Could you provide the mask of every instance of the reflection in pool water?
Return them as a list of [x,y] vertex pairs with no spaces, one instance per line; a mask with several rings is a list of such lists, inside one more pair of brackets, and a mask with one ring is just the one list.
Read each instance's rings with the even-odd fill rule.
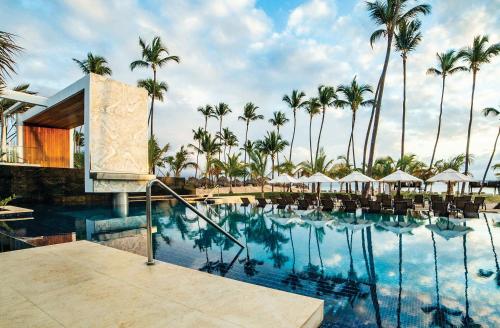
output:
[[[263,208],[241,207],[237,205],[213,205],[209,212],[205,204],[197,204],[199,209],[244,243],[246,247],[241,249],[181,205],[159,202],[154,205],[154,223],[157,229],[153,239],[155,259],[251,283],[323,299],[325,303],[325,327],[431,327],[500,327],[500,270],[496,253],[499,235],[498,215],[490,214],[460,224],[461,229],[446,231],[447,222],[443,219],[416,219],[403,216],[278,210],[270,206]],[[115,218],[109,208],[42,208],[36,211],[35,220],[8,223],[10,232],[22,237],[44,236],[71,233],[78,239],[87,239],[108,244],[115,241],[114,246],[139,253],[144,253],[144,203],[131,207],[128,218]],[[463,226],[472,229],[463,234]]]
[[264,209],[229,205],[212,206],[214,211],[208,211],[201,203],[198,207],[232,234],[244,242],[246,247],[239,255],[240,248],[188,212],[183,205],[157,206],[156,219],[158,231],[154,239],[155,258],[235,279],[323,299],[325,300],[325,326],[348,326],[401,327],[418,326],[459,327],[500,326],[500,272],[496,255],[494,234],[500,229],[491,222],[492,214],[460,224],[470,229],[468,233],[443,231],[449,223],[443,219],[416,219],[403,216],[279,210],[269,206]]

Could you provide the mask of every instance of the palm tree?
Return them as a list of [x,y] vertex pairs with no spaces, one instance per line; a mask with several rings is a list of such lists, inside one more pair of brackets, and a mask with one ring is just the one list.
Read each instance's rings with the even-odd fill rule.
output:
[[321,136],[324,122],[326,109],[335,105],[337,98],[336,92],[334,87],[322,85],[318,87],[318,101],[321,106],[322,114],[322,118],[321,122],[320,129],[318,136],[316,151],[315,158],[317,158],[319,153]]
[[233,194],[232,183],[234,178],[244,176],[245,172],[245,164],[241,162],[239,158],[241,154],[237,153],[239,154],[228,155],[226,162],[218,161],[215,162],[215,165],[219,167],[225,174],[229,179],[229,192]]
[[293,146],[296,128],[296,117],[297,109],[301,108],[301,107],[305,106],[305,101],[302,99],[305,97],[305,93],[303,91],[293,90],[290,96],[286,95],[283,96],[282,100],[292,109],[293,113],[293,122],[294,122],[292,138],[290,145],[290,150],[289,161],[293,160],[292,159],[292,156]]
[[[472,46],[470,46],[459,51],[458,56],[464,60],[469,67],[469,71],[472,71],[473,80],[472,87],[471,102],[467,138],[466,149],[465,174],[468,174],[469,170],[469,149],[473,115],[474,96],[476,83],[476,77],[478,72],[483,64],[489,63],[492,58],[500,53],[500,42],[487,47],[489,40],[487,35],[483,36],[478,35],[474,38]],[[465,186],[465,182],[462,187],[462,193],[464,192]]]
[[[268,132],[266,136],[261,140],[257,140],[256,145],[257,149],[271,157],[271,175],[273,179],[274,177],[275,166],[275,162],[278,153],[283,151],[288,144],[288,142],[282,139],[281,136],[274,131]],[[279,165],[279,158],[278,160],[278,167]]]
[[3,88],[5,84],[5,78],[11,74],[11,73],[15,73],[15,64],[14,55],[18,53],[24,49],[17,45],[15,41],[15,35],[4,31],[0,31],[0,93]]
[[382,72],[379,79],[377,96],[375,100],[375,109],[370,149],[367,168],[367,174],[371,175],[374,158],[376,141],[382,101],[386,75],[390,57],[395,30],[401,22],[415,17],[420,14],[429,14],[431,10],[430,4],[420,4],[407,9],[408,0],[387,0],[383,1],[366,2],[371,19],[378,25],[382,25],[383,27],[373,32],[370,38],[370,42],[372,46],[375,41],[382,37],[386,37],[387,41],[385,58]]
[[85,140],[83,132],[75,130],[74,129],[73,136],[74,146],[74,150],[76,153],[80,153],[81,151],[81,147],[83,147],[85,142]]
[[156,82],[152,79],[150,78],[146,78],[148,79],[141,79],[137,81],[137,85],[138,87],[146,89],[149,97],[153,98],[153,94],[154,92],[154,97],[156,100],[163,101],[164,99],[164,95],[168,90],[168,85],[167,83],[162,81],[160,82],[156,81]]
[[208,104],[204,106],[206,107],[198,107],[197,111],[201,113],[204,117],[205,122],[204,127],[204,131],[207,132],[207,126],[209,117],[210,118],[215,118],[216,116],[213,107],[210,105]]
[[73,60],[80,68],[84,74],[88,74],[92,73],[104,76],[108,75],[108,76],[112,75],[112,69],[107,66],[108,62],[103,56],[95,55],[89,52],[86,59],[80,60],[73,58]]
[[237,146],[238,144],[238,140],[235,134],[228,128],[223,128],[221,134],[217,133],[217,137],[220,141],[221,145],[225,146],[224,147],[223,152],[224,158],[226,158],[228,154],[226,151],[229,146],[229,153],[230,151],[231,147]]
[[[500,127],[499,127],[492,152],[485,170],[482,181],[479,191],[480,194],[481,192],[485,182],[486,177],[496,151],[496,148],[498,140],[500,133]],[[500,114],[500,108],[498,109],[493,108],[489,107],[491,108],[485,108],[481,111],[485,117],[491,114],[496,117]]]
[[[245,121],[246,125],[245,136],[245,144],[247,143],[248,137],[248,131],[250,122],[251,122],[264,119],[264,116],[260,114],[257,114],[256,111],[259,107],[250,102],[244,105],[243,115],[239,116],[238,119],[241,120]],[[245,149],[244,156],[244,162],[246,165],[247,161],[247,153]]]
[[313,165],[314,163],[313,159],[312,140],[312,121],[314,116],[320,114],[321,109],[321,105],[319,102],[318,98],[314,97],[311,97],[306,103],[305,109],[308,114],[310,119],[309,126],[309,133],[310,155],[310,161]]
[[442,80],[442,89],[441,94],[440,109],[436,139],[434,146],[430,164],[428,169],[432,169],[434,162],[438,141],[440,136],[442,116],[443,110],[443,105],[445,86],[446,77],[460,71],[465,71],[468,69],[463,66],[456,66],[460,58],[456,54],[454,50],[450,50],[440,54],[436,54],[438,59],[438,63],[437,67],[430,68],[427,70],[427,74],[437,76],[441,76]]
[[408,54],[414,50],[420,42],[422,38],[422,35],[420,31],[421,23],[419,20],[413,20],[409,22],[404,20],[399,23],[398,27],[398,31],[395,35],[395,46],[396,50],[400,52],[403,62],[403,105],[402,126],[401,149],[401,153],[400,158],[404,158],[405,129],[406,115],[406,66],[407,62]]
[[[203,128],[200,127],[196,130],[192,130],[193,134],[193,140],[198,141],[198,148],[200,148],[201,139],[206,132]],[[195,178],[197,178],[197,174],[199,165],[199,157],[200,153],[201,152],[197,151],[196,161],[195,172]]]
[[261,188],[261,196],[264,197],[264,188],[266,180],[267,172],[267,165],[268,155],[261,151],[254,150],[248,152],[250,161],[249,166],[250,173],[253,179],[259,180]]
[[373,172],[372,176],[376,179],[380,179],[396,171],[396,168],[394,160],[389,156],[379,158],[375,160],[373,167]]
[[311,175],[318,172],[327,175],[331,174],[330,173],[331,167],[332,169],[333,160],[328,160],[326,155],[323,149],[321,148],[317,158],[314,162],[312,162],[306,161],[299,164],[302,168],[303,172],[307,175]]
[[[180,57],[173,55],[169,55],[169,52],[162,42],[159,36],[155,36],[150,44],[146,44],[141,37],[139,40],[139,44],[142,50],[141,59],[133,61],[130,65],[130,69],[133,71],[136,67],[151,68],[153,72],[153,89],[150,95],[156,95],[155,86],[156,88],[157,74],[157,69],[162,67],[170,61],[180,62]],[[150,135],[153,135],[154,119],[154,103],[155,97],[151,96],[151,106],[149,115],[150,119]]]
[[192,153],[186,149],[182,145],[180,150],[172,156],[167,156],[165,161],[169,166],[171,171],[175,177],[180,177],[181,172],[186,169],[190,167],[197,167],[197,163],[189,161],[189,158]]
[[274,113],[273,111],[273,116],[272,118],[268,120],[277,130],[277,133],[280,134],[280,127],[285,125],[289,120],[284,112],[280,111],[275,111]]
[[[227,115],[232,111],[226,103],[222,103],[222,102],[215,106],[214,111],[215,116],[218,118],[219,122],[219,135],[222,135],[222,125],[223,117]],[[221,160],[220,156],[221,154],[220,149],[219,151],[219,155],[218,159]]]
[[[448,169],[452,169],[457,171],[461,171],[462,168],[465,164],[466,158],[465,154],[459,154],[459,155],[452,157],[448,159],[447,160],[443,159],[436,161],[435,166],[437,172],[442,172]],[[473,155],[469,156],[469,161],[473,161]]]
[[201,154],[204,154],[206,163],[205,177],[207,178],[207,188],[208,186],[208,182],[211,178],[210,174],[213,163],[214,163],[213,158],[220,150],[221,146],[216,137],[212,137],[211,133],[204,133],[201,139],[200,147],[190,144],[189,146],[193,148]]
[[348,146],[346,158],[348,166],[349,164],[350,149],[352,145],[353,160],[354,168],[356,168],[355,154],[354,139],[354,130],[356,118],[356,113],[360,106],[365,106],[373,104],[373,100],[365,100],[365,96],[364,94],[369,92],[372,93],[373,91],[371,86],[367,84],[363,84],[359,85],[356,80],[356,75],[352,81],[350,85],[343,85],[339,86],[337,92],[342,93],[345,99],[339,99],[337,102],[338,106],[342,108],[349,107],[352,113],[351,131]]
[[171,145],[167,143],[164,147],[160,147],[158,141],[154,135],[149,139],[148,146],[148,154],[149,172],[152,173],[154,172],[154,167],[164,167],[166,159],[165,155],[168,151]]

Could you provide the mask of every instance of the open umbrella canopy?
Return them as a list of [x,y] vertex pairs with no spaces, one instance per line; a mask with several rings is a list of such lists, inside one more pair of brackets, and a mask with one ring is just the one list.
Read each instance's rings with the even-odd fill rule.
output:
[[378,181],[388,183],[403,182],[423,182],[422,180],[407,173],[401,170],[397,170],[396,172],[392,173],[385,177],[384,177]]
[[386,221],[381,222],[376,225],[388,231],[390,231],[397,234],[402,234],[411,232],[413,229],[419,226],[417,223],[411,222]]
[[472,228],[460,225],[456,225],[452,224],[450,225],[439,223],[435,223],[437,224],[431,224],[424,226],[428,229],[439,235],[447,240],[458,237],[462,236],[473,230]]
[[305,179],[305,181],[303,182],[310,183],[332,183],[337,181],[319,172],[318,172]]
[[369,182],[375,182],[377,181],[357,171],[354,171],[348,175],[338,180],[338,181],[343,183],[358,182],[364,182],[362,183]]
[[446,183],[453,182],[467,182],[474,181],[471,177],[456,171],[452,169],[448,169],[428,179],[427,182],[431,183],[434,182],[442,182]]
[[300,182],[296,179],[292,177],[287,174],[282,174],[269,181],[270,184],[283,184],[294,183],[298,183]]

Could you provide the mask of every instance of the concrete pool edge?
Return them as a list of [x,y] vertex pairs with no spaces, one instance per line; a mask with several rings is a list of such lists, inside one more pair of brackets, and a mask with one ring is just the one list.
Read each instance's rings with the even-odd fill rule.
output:
[[[145,266],[145,257],[86,241],[80,241],[0,254],[0,260],[7,268],[0,273],[0,306],[0,326],[6,324],[10,326],[27,325],[30,318],[53,321],[54,325],[70,326],[87,321],[95,326],[117,326],[121,324],[148,326],[191,326],[264,327],[318,327],[323,320],[323,301],[303,296],[225,278],[159,261],[155,266]],[[101,318],[104,310],[106,318]]]

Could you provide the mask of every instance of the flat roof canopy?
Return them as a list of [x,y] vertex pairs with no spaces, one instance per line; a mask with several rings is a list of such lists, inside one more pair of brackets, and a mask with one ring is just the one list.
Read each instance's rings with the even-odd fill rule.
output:
[[82,90],[74,94],[52,106],[48,107],[39,113],[23,121],[25,125],[32,125],[45,127],[71,129],[80,126],[84,124],[84,90]]

